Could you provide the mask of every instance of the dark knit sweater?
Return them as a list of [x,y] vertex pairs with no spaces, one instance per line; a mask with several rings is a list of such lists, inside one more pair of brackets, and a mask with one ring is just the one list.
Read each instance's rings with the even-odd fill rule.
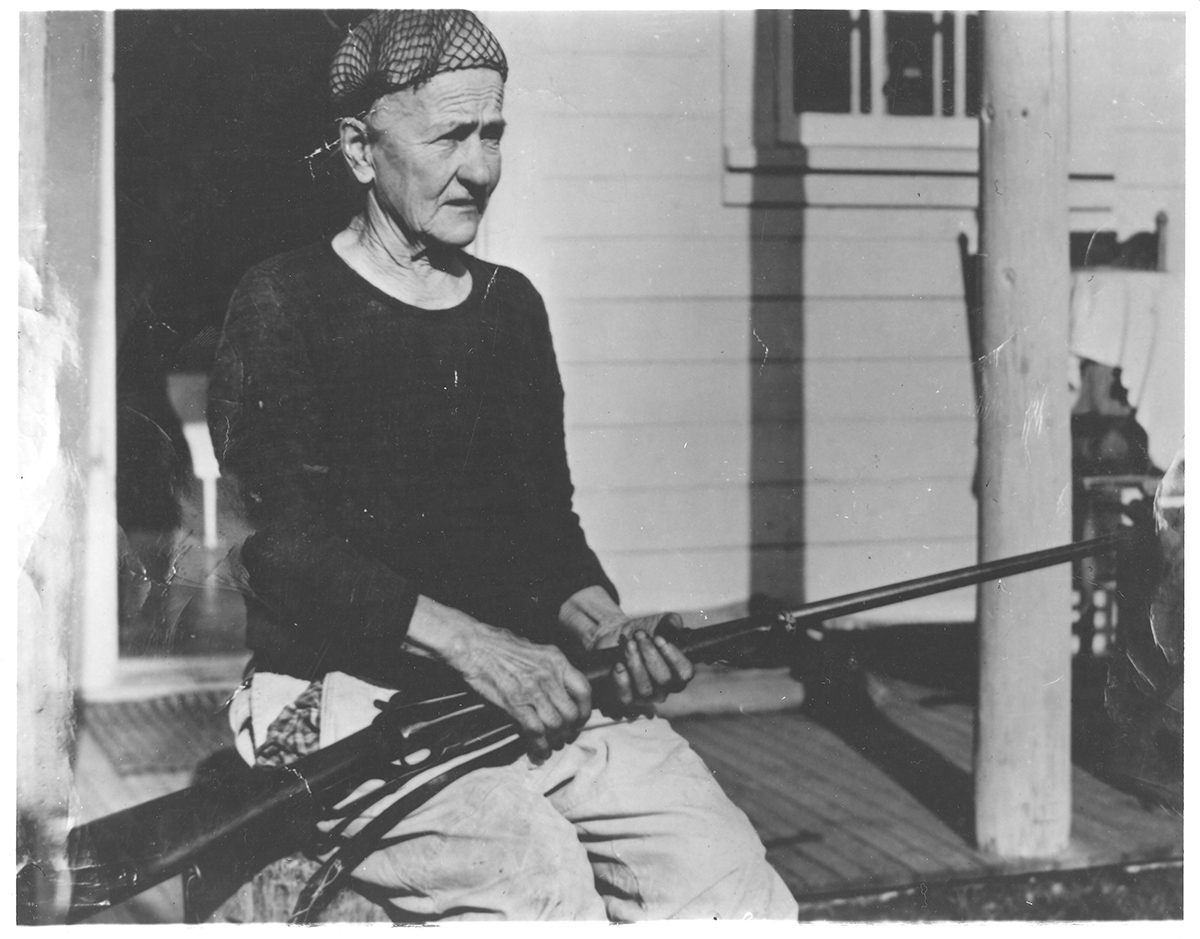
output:
[[563,437],[562,391],[543,301],[525,277],[510,269],[467,258],[474,285],[468,299],[452,309],[431,311],[404,304],[367,283],[325,243],[277,257],[249,271],[232,298],[210,388],[209,421],[223,473],[237,478],[253,533],[241,550],[248,578],[247,639],[259,668],[313,679],[336,668],[399,687],[416,661],[398,651],[420,594],[538,641],[553,641],[561,603],[584,586],[600,585],[617,596],[585,538],[574,511]]

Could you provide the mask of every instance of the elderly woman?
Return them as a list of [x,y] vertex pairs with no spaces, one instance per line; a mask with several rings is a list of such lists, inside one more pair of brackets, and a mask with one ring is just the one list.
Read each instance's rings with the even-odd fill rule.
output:
[[[651,702],[687,684],[693,667],[678,649],[654,635],[654,619],[627,618],[572,509],[562,421],[563,396],[542,299],[522,274],[466,255],[499,177],[506,59],[495,37],[469,12],[383,10],[370,16],[341,43],[330,73],[344,159],[366,194],[362,212],[331,240],[271,259],[247,273],[231,302],[212,385],[209,419],[224,471],[238,479],[254,533],[243,546],[253,673],[230,708],[241,751],[252,762],[283,765],[365,726],[395,689],[426,696],[462,681],[513,718],[527,743],[528,755],[510,765],[473,770],[400,820],[353,873],[402,920],[482,917],[635,920],[672,917],[795,917],[796,907],[744,815],[728,801],[700,760],[663,720],[643,715]],[[617,645],[625,652],[611,674],[611,719],[594,712],[589,683],[563,653]],[[352,836],[383,810],[387,799],[368,807],[338,837]]]

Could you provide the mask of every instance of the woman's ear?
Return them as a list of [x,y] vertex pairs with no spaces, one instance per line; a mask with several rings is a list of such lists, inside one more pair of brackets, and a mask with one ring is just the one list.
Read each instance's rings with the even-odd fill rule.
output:
[[360,119],[347,117],[341,120],[339,129],[341,150],[344,158],[355,177],[360,183],[367,184],[374,180],[374,171],[370,156],[369,134],[365,125]]

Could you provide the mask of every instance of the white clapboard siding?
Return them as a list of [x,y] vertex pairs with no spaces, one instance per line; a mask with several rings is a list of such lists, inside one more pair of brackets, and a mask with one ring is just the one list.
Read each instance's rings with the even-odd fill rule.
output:
[[[825,419],[890,418],[898,420],[974,417],[970,363],[940,358],[927,360],[822,360],[805,362],[803,370],[805,412]],[[771,369],[763,369],[763,379],[770,378]]]
[[965,487],[974,473],[976,422],[964,419],[898,421],[888,420],[814,420],[795,428],[753,427],[745,423],[617,424],[603,427],[579,428],[570,435],[569,452],[575,486],[580,489],[634,489],[782,483],[879,482],[894,480],[959,480]]
[[893,206],[899,203],[910,209],[969,209],[977,205],[978,183],[974,176],[907,176],[903,177],[824,173],[761,175],[746,173],[730,173],[723,179],[723,190],[726,200],[732,205],[747,205],[753,201],[761,205],[788,204],[803,204],[815,206]]
[[[1184,72],[1186,35],[1182,13],[1145,13],[1130,17],[1120,17],[1119,25],[1114,28],[1094,21],[1079,26],[1097,30],[1112,51],[1119,54],[1131,49],[1155,49],[1157,54],[1141,56],[1135,66],[1119,69],[1120,80],[1116,91],[1120,113],[1118,118],[1123,130],[1131,125],[1165,126],[1181,129],[1186,122],[1186,106]],[[1148,162],[1152,163],[1157,155],[1147,150]]]
[[[917,211],[896,211],[870,207],[841,206],[833,207],[811,206],[804,211],[804,230],[805,238],[816,240],[875,240],[955,243],[958,234],[965,231],[972,240],[976,235],[977,225],[974,210],[927,207]],[[760,212],[755,230],[766,236],[779,236],[788,232],[774,230],[770,224],[776,212]]]
[[570,130],[555,122],[581,114],[581,98],[586,97],[586,113],[600,116],[589,120],[639,119],[648,116],[658,116],[670,122],[682,117],[703,115],[717,116],[721,108],[720,79],[698,67],[688,67],[688,59],[676,56],[648,57],[643,55],[607,53],[549,57],[539,64],[541,73],[552,83],[523,92],[536,96],[539,109],[547,121],[547,127],[557,134]]
[[[878,538],[953,540],[963,534],[957,520],[969,511],[973,445],[973,397],[961,305],[962,281],[955,236],[975,228],[969,207],[922,211],[791,207],[760,210],[727,205],[719,91],[722,69],[718,13],[542,17],[489,13],[513,64],[506,104],[505,179],[494,201],[484,244],[490,256],[530,274],[547,301],[566,392],[568,446],[580,513],[592,542],[633,609],[739,602],[755,589],[797,596],[809,588],[808,552],[849,544],[868,547]],[[897,549],[888,554],[901,568],[909,556]]]
[[[752,354],[757,354],[744,299],[684,298],[601,298],[571,303],[552,313],[555,348],[560,364],[632,362],[722,362],[749,361]],[[795,315],[796,305],[788,302],[780,316]]]
[[[753,268],[745,237],[710,237],[646,238],[634,233],[613,232],[610,236],[581,239],[558,239],[553,246],[555,262],[552,289],[565,303],[602,297],[720,297],[745,299],[751,288]],[[802,267],[797,246],[772,244],[767,250],[772,276],[761,281],[761,288],[775,295],[798,296],[803,290]],[[787,265],[782,263],[785,252],[789,258]]]
[[752,567],[757,561],[756,554],[745,549],[675,549],[667,551],[643,551],[629,550],[602,552],[601,557],[606,571],[622,595],[623,607],[632,614],[672,609],[692,611],[725,605],[748,598]]
[[[750,449],[747,301],[750,271],[745,261],[715,266],[721,253],[746,256],[748,223],[742,212],[727,213],[721,203],[720,15],[713,13],[488,14],[513,67],[506,92],[505,178],[492,203],[484,239],[487,255],[528,273],[547,301],[565,385],[569,453],[584,524],[631,610],[745,600],[751,570],[744,526],[735,550],[696,547],[708,539],[705,525],[656,516],[654,527],[665,547],[644,551],[638,506],[613,508],[601,499],[610,490],[655,495],[672,487],[686,491],[705,485],[748,492]],[[717,242],[696,253],[687,242],[700,235]]]
[[811,482],[946,479],[970,480],[975,468],[977,423],[973,417],[914,419],[900,421],[890,418],[834,420],[814,416],[803,429],[805,478]]
[[672,551],[683,545],[693,549],[747,549],[751,544],[751,491],[746,486],[734,484],[720,487],[582,491],[576,495],[576,509],[589,520],[588,537],[592,546],[602,554],[631,548],[641,551]]
[[963,362],[969,354],[965,306],[962,298],[818,298],[805,300],[802,305],[794,301],[759,301],[752,310],[752,328],[759,339],[769,347],[771,355],[790,358],[830,359],[943,358]]
[[562,368],[568,427],[620,424],[690,423],[699,415],[715,423],[747,421],[778,424],[801,422],[809,411],[826,419],[870,419],[890,416],[899,419],[961,418],[974,415],[969,365],[944,360],[771,362],[748,369],[745,362],[709,363],[581,364]]
[[615,116],[553,115],[543,118],[544,131],[558,140],[555,163],[547,169],[557,178],[585,179],[600,175],[618,176],[631,174],[650,179],[711,176],[719,166],[721,151],[718,143],[709,136],[716,114],[711,112]]
[[825,545],[900,541],[904,540],[937,541],[957,538],[973,528],[976,508],[969,481],[956,477],[870,482],[855,480],[808,484],[804,488],[804,529],[809,543]]
[[963,282],[955,232],[950,231],[943,240],[876,239],[850,238],[807,239],[803,245],[804,289],[806,298],[884,297],[899,298],[962,298]]
[[963,362],[969,354],[965,308],[962,300],[870,299],[821,299],[802,303],[790,298],[755,301],[747,318],[746,301],[700,298],[630,298],[596,299],[572,303],[552,314],[559,363],[690,361],[729,361],[741,355],[757,367],[765,356],[770,360],[937,358]]
[[[874,210],[872,224],[859,212],[854,221],[874,237],[845,233],[830,216],[835,210],[822,209],[823,235],[808,234],[805,259],[821,280],[809,279],[803,320],[805,449],[808,490],[822,497],[807,499],[805,587],[807,597],[845,593],[879,583],[894,582],[959,565],[963,545],[974,546],[977,508],[970,488],[975,459],[975,396],[966,326],[962,268],[957,236],[965,227],[956,212],[906,209]],[[974,614],[973,593],[929,598],[878,614],[884,618],[969,619]],[[856,267],[853,277],[835,262],[841,256]],[[907,229],[920,228],[922,237],[911,238]]]
[[[509,188],[509,167],[514,162],[506,157],[505,178],[494,198],[493,206],[501,211],[488,222],[495,228],[524,225],[525,220],[505,206],[518,204],[538,213],[537,231],[541,237],[576,239],[623,233],[671,239],[699,236],[720,236],[746,239],[752,226],[745,210],[729,209],[721,204],[720,164],[716,159],[705,176],[656,177],[599,175],[584,179],[556,174],[567,172],[560,164],[546,165],[538,179],[536,193],[522,193]],[[779,226],[794,233],[801,230],[801,212],[783,210],[792,223]],[[542,206],[553,206],[553,211],[545,210]]]
[[1119,147],[1131,155],[1149,152],[1156,153],[1156,160],[1146,162],[1135,176],[1127,177],[1121,181],[1123,185],[1150,188],[1182,188],[1181,182],[1185,177],[1185,134],[1181,128],[1167,128],[1156,126],[1134,125],[1125,130]]
[[772,484],[676,487],[656,489],[589,490],[578,493],[575,506],[589,519],[589,540],[598,551],[617,551],[633,545],[639,550],[670,550],[682,544],[702,548],[867,544],[909,539],[933,542],[957,538],[974,523],[975,507],[968,485],[958,478],[878,482],[835,482],[815,484]]
[[566,395],[566,423],[569,428],[632,424],[643,425],[690,423],[701,417],[714,424],[747,423],[750,419],[750,380],[745,360],[726,363],[679,363],[578,365],[561,368]]
[[[764,479],[759,469],[751,476],[751,430],[747,421],[718,424],[698,422],[668,425],[642,425],[621,424],[599,428],[579,428],[569,437],[569,453],[573,481],[578,490],[652,489],[679,487],[748,486],[753,479]],[[788,439],[774,434],[773,439]]]
[[[643,56],[648,59],[676,58],[704,60],[706,65],[712,62],[712,48],[719,44],[720,22],[716,16],[705,12],[574,11],[563,15],[544,12],[494,12],[480,14],[504,45],[512,70],[510,81],[517,79],[523,70],[532,70],[541,59],[564,59],[568,62],[577,55]],[[602,63],[597,63],[595,73],[577,73],[578,80],[602,81],[607,71]]]
[[556,240],[554,247],[555,273],[553,291],[564,300],[572,301],[609,296],[661,297],[665,296],[744,297],[750,291],[760,297],[859,298],[961,298],[963,286],[958,250],[952,238],[939,245],[906,241],[754,239],[748,246],[744,238],[695,236],[670,239],[616,234],[612,236]]

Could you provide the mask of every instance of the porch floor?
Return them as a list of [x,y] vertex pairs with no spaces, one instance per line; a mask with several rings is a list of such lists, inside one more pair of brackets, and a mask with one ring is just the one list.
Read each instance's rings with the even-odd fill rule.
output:
[[[1072,774],[1072,834],[1069,849],[1053,858],[1016,864],[997,861],[973,848],[971,753],[973,708],[964,697],[896,678],[867,675],[865,706],[823,714],[814,708],[748,713],[697,714],[672,717],[673,725],[691,741],[735,803],[747,813],[768,848],[768,856],[800,900],[986,876],[1182,858],[1184,821],[1178,812],[1148,804],[1114,788],[1076,765]],[[94,720],[85,722],[78,742],[77,786],[83,818],[93,818],[187,786],[189,771],[120,773],[100,744]],[[147,892],[91,921],[127,923],[180,922],[182,911],[178,880]],[[223,715],[211,713],[211,695],[204,705],[210,720],[223,722]]]
[[967,703],[909,682],[872,680],[870,713],[820,718],[802,710],[754,715],[686,718],[673,722],[704,758],[732,800],[747,813],[768,848],[768,856],[799,899],[990,875],[1066,869],[1183,857],[1183,817],[1169,809],[1147,805],[1076,766],[1072,771],[1072,822],[1069,848],[1057,856],[1030,862],[1002,862],[974,848],[972,753],[973,708]]

